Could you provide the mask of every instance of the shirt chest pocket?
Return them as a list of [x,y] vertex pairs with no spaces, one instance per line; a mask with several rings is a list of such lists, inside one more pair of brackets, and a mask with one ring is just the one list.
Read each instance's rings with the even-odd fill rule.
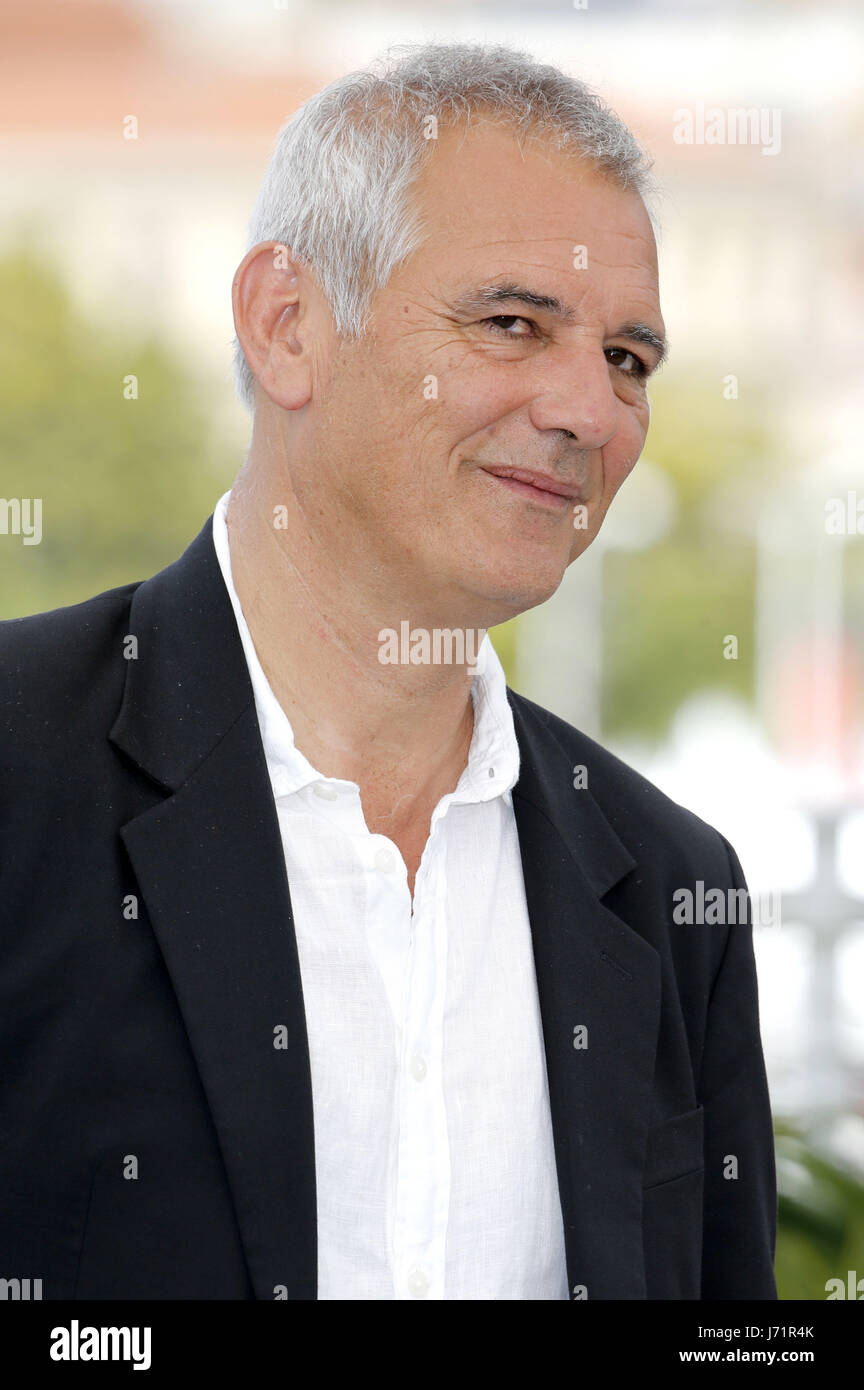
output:
[[655,1187],[704,1169],[704,1110],[701,1106],[682,1114],[671,1117],[652,1127],[648,1134],[643,1182],[643,1190]]

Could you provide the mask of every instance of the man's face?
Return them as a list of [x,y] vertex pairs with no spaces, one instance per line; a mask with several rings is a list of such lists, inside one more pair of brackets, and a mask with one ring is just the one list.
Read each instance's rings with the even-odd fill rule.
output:
[[[587,163],[531,142],[522,153],[512,132],[486,124],[441,133],[432,164],[414,191],[428,233],[423,247],[398,269],[376,298],[367,337],[355,343],[334,342],[322,398],[314,402],[312,448],[294,481],[307,513],[333,528],[333,542],[369,559],[410,619],[433,606],[443,625],[489,627],[545,600],[558,588],[566,568],[593,540],[612,499],[642,450],[650,416],[644,377],[658,362],[658,348],[643,339],[662,335],[654,238],[642,200],[591,169]],[[524,472],[542,475],[570,495],[541,491],[524,481]],[[506,470],[523,472],[523,482],[500,476]]]

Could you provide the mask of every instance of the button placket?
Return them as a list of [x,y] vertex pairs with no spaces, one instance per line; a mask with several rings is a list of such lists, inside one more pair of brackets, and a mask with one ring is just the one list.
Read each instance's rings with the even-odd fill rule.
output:
[[391,850],[383,846],[379,846],[375,852],[373,861],[375,868],[384,873],[391,873],[396,869],[398,861],[395,853]]
[[429,1280],[425,1273],[422,1269],[414,1269],[409,1275],[407,1281],[407,1288],[410,1295],[414,1298],[421,1299],[427,1297],[429,1290]]
[[438,855],[431,860],[426,853],[415,882],[414,910],[411,922],[398,1096],[399,1114],[399,1144],[395,1198],[394,1257],[395,1290],[397,1298],[443,1298],[447,1214],[449,1209],[450,1169],[441,1057],[446,961],[446,924],[443,914],[443,844]]

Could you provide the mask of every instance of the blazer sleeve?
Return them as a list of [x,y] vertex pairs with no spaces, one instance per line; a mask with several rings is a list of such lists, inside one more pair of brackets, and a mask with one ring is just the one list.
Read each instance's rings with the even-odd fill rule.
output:
[[[758,992],[748,895],[745,921],[727,925],[727,942],[710,997],[698,1097],[704,1111],[704,1148],[705,1162],[701,1298],[705,1300],[777,1299],[774,1266],[777,1219],[777,1194],[773,1126],[759,1025]],[[733,887],[746,890],[746,882],[736,852],[721,835],[729,859]]]

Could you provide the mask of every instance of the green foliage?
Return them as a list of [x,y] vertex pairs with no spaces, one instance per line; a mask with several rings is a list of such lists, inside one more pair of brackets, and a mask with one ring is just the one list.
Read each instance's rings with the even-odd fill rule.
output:
[[[603,681],[604,735],[637,734],[660,739],[678,707],[692,693],[711,686],[748,700],[753,695],[753,610],[754,556],[752,547],[740,542],[714,547],[697,533],[680,535],[643,556],[613,553],[606,560],[607,586],[605,608]],[[738,638],[738,659],[724,659],[724,639],[730,634]]]
[[840,1277],[845,1283],[848,1270],[856,1270],[858,1278],[864,1278],[864,1183],[859,1176],[813,1146],[794,1125],[778,1121],[775,1127],[779,1204],[775,1271],[780,1299],[825,1300],[827,1280]]
[[[198,531],[237,470],[237,462],[217,455],[205,407],[181,363],[158,341],[128,341],[95,328],[77,313],[56,271],[23,249],[0,259],[0,450],[3,497],[42,498],[42,542],[25,546],[20,537],[0,537],[0,617],[17,616],[78,601],[109,587],[145,578],[177,557]],[[124,399],[123,381],[130,373],[139,379],[139,399]]]
[[[679,509],[675,527],[662,543],[639,552],[612,552],[605,561],[603,690],[604,737],[634,736],[660,740],[684,698],[712,687],[745,698],[752,698],[753,677],[755,550],[753,534],[759,495],[770,485],[777,468],[776,448],[764,423],[772,415],[765,398],[725,400],[718,381],[709,393],[699,382],[668,378],[655,395],[647,455],[670,476],[677,492]],[[725,659],[723,643],[727,634],[738,637],[738,659]]]

